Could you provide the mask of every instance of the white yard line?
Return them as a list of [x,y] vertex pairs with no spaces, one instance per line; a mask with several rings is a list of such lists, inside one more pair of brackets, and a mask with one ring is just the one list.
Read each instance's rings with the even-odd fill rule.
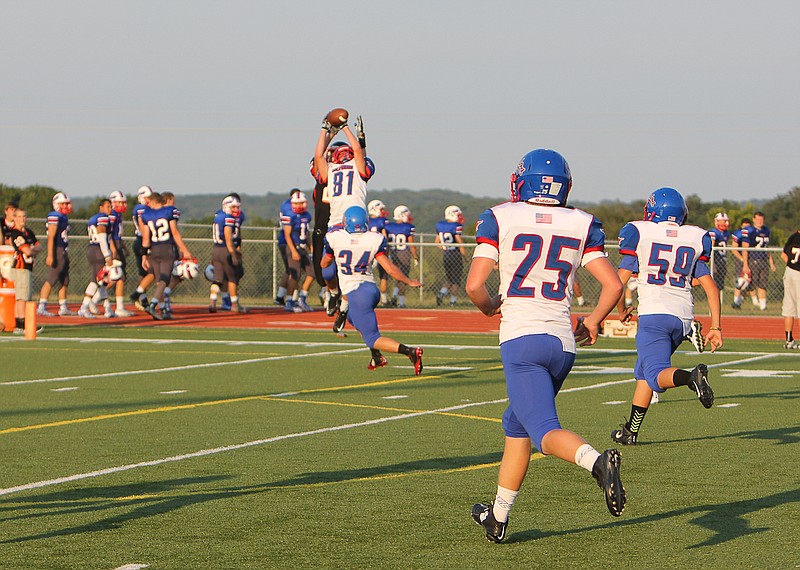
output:
[[130,464],[36,482],[0,489],[0,496],[7,495],[29,490],[57,485],[64,483],[108,475],[143,467],[149,467],[237,450],[292,439],[390,422],[440,413],[450,412],[467,408],[505,402],[506,398],[505,399],[463,404],[455,406],[391,416],[357,423],[353,423],[288,434],[232,445],[202,450],[195,452],[159,459]]

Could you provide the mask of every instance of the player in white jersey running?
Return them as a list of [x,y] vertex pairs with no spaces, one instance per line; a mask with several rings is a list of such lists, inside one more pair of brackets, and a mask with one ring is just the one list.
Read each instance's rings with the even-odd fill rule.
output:
[[[687,386],[694,391],[705,408],[713,406],[714,395],[707,378],[707,365],[699,364],[691,372],[671,366],[671,357],[691,329],[694,316],[692,290],[692,282],[695,278],[705,291],[711,315],[711,327],[703,342],[711,345],[712,352],[722,346],[720,319],[721,306],[719,292],[707,265],[712,250],[712,238],[706,230],[692,225],[684,225],[688,212],[684,199],[676,189],[665,187],[652,192],[644,206],[644,220],[629,222],[620,231],[619,241],[622,258],[618,273],[624,283],[634,274],[638,274],[638,328],[636,337],[637,359],[634,370],[636,382],[630,416],[624,425],[611,433],[612,440],[625,445],[636,444],[641,425],[650,403],[653,392],[661,393],[670,388]],[[618,301],[619,319],[625,322],[631,319],[632,307],[624,307],[624,299]]]
[[[356,123],[358,136],[354,134],[346,123],[340,127],[332,127],[325,118],[315,150],[313,173],[317,183],[325,185],[322,196],[322,201],[329,204],[330,210],[328,225],[329,232],[340,227],[345,211],[351,206],[360,206],[366,210],[367,183],[375,171],[374,163],[366,155],[366,142],[362,119],[359,115]],[[330,296],[326,310],[329,317],[340,311],[333,328],[334,332],[341,332],[347,316],[348,304],[347,300],[342,298],[337,281],[335,266],[331,266],[328,270],[322,272]],[[339,130],[345,134],[349,143],[330,143]]]
[[343,294],[347,295],[350,305],[347,320],[360,334],[372,353],[369,370],[385,366],[387,362],[381,351],[404,354],[412,361],[416,375],[421,374],[423,349],[419,347],[410,347],[380,334],[374,308],[380,303],[380,293],[373,276],[372,267],[374,260],[392,277],[413,287],[421,287],[421,282],[407,278],[388,258],[386,238],[381,234],[369,231],[368,214],[362,206],[351,206],[345,212],[342,228],[331,231],[326,235],[324,256],[321,262],[322,268],[338,265],[339,283]]
[[[505,538],[508,516],[527,472],[533,445],[545,455],[553,455],[582,467],[592,473],[604,493],[607,507],[612,515],[620,516],[627,499],[620,478],[620,453],[612,448],[600,454],[578,434],[562,428],[556,411],[555,398],[574,363],[577,340],[583,346],[596,342],[600,323],[614,307],[623,287],[604,252],[605,235],[599,221],[584,211],[565,207],[572,180],[568,164],[559,153],[546,149],[538,149],[525,154],[511,178],[512,200],[485,211],[478,220],[476,231],[477,245],[465,287],[471,300],[486,316],[501,314],[499,339],[509,401],[509,405],[503,416],[505,446],[498,476],[497,494],[493,503],[473,505],[472,516],[482,526],[489,541],[500,542]],[[579,263],[600,283],[601,293],[594,310],[579,322],[573,334],[570,310],[575,274]],[[500,274],[499,294],[491,297],[485,284],[496,267]]]

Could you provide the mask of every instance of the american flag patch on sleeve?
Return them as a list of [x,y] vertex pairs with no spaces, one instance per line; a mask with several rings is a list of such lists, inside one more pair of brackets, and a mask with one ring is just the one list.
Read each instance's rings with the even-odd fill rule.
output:
[[678,231],[674,229],[667,229],[666,232],[667,237],[678,237]]
[[535,222],[545,224],[552,224],[552,214],[546,213],[535,213]]

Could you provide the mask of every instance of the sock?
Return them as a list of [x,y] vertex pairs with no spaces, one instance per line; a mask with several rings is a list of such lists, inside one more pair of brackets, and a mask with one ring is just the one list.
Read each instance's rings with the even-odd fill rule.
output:
[[46,307],[47,301],[46,299],[40,299],[39,302],[39,307],[44,308]]
[[81,309],[86,309],[88,310],[89,305],[91,301],[91,298],[86,296],[85,296],[83,300],[81,305]]
[[440,291],[440,296],[443,297],[449,292],[449,289],[445,287],[442,287]]
[[625,307],[631,307],[633,302],[632,299],[627,299],[626,297],[625,302]]
[[519,495],[519,490],[515,491],[502,487],[498,485],[496,497],[494,502],[493,511],[494,518],[499,522],[507,522],[509,514],[518,495]]
[[308,291],[302,290],[300,290],[299,295],[303,300],[306,300],[308,295]]
[[329,289],[329,291],[332,296],[334,295],[338,295],[340,292],[338,288],[333,288]]
[[15,324],[16,328],[24,329],[24,319],[22,318],[15,318]]
[[239,299],[238,296],[231,296],[230,298],[231,304],[237,304]]
[[452,304],[456,304],[457,300],[457,297],[455,295],[451,295],[450,299],[450,303]]
[[401,305],[405,305],[405,295],[399,295],[398,298],[398,304]]
[[765,297],[764,299],[759,299],[759,308],[762,310],[766,310],[767,304]]
[[279,287],[277,293],[277,298],[284,298],[287,292],[287,289],[284,287]]
[[581,467],[582,467],[591,473],[594,465],[597,459],[600,455],[590,444],[583,444],[577,449],[575,456],[575,463]]
[[793,341],[793,335],[792,331],[786,331],[785,333],[786,337],[786,341],[789,342]]
[[347,312],[349,308],[349,302],[347,299],[343,299],[340,304],[340,312],[343,313]]
[[394,287],[392,295],[393,298],[397,298],[399,293],[399,289],[398,287]]
[[382,291],[381,296],[381,303],[385,304],[388,303],[388,297],[386,293]]
[[293,294],[292,293],[292,298],[294,301],[298,301],[299,299],[299,290],[295,290]]
[[408,356],[412,353],[412,348],[407,346],[403,344],[399,344],[398,351],[398,353]]
[[59,299],[59,306],[65,308],[67,307],[67,301],[64,299]]
[[643,407],[632,405],[631,410],[630,418],[626,424],[627,429],[634,434],[638,434],[640,428],[645,415],[648,409],[647,407]]
[[690,381],[691,373],[688,371],[679,369],[674,372],[673,377],[673,383],[677,386],[681,386],[683,385],[688,386]]
[[720,303],[724,303],[724,291],[720,290]]
[[759,305],[759,301],[758,301],[757,297],[753,296],[751,296],[751,300],[754,306],[758,306]]
[[585,303],[585,298],[582,296],[577,296],[576,299],[579,306],[583,306]]
[[371,353],[373,360],[378,361],[382,355],[381,354],[380,350],[374,348],[370,348]]
[[124,308],[124,295],[117,295],[116,298],[116,306],[117,310],[123,310]]
[[735,295],[734,298],[734,304],[739,305],[742,303],[742,299],[743,300],[741,295]]

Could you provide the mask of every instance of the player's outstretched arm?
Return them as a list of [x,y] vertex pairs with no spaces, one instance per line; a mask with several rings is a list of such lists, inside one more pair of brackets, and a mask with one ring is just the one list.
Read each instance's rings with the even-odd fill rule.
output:
[[700,284],[705,291],[711,316],[711,324],[708,332],[705,336],[705,344],[710,344],[712,353],[723,345],[721,330],[721,304],[719,290],[710,273],[698,278]]
[[376,259],[379,264],[391,277],[408,285],[414,287],[418,287],[422,285],[422,283],[414,279],[410,279],[395,265],[389,259],[386,255],[379,255]]

